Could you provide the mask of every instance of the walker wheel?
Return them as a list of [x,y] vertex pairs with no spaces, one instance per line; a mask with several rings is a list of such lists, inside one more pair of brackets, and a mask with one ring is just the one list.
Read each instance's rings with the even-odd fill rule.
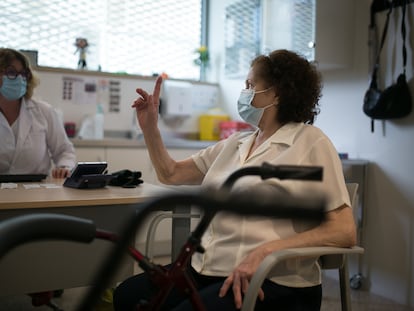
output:
[[362,278],[363,280],[362,274],[358,273],[359,274],[355,274],[352,278],[351,276],[350,283],[350,287],[353,289],[360,289],[362,285]]

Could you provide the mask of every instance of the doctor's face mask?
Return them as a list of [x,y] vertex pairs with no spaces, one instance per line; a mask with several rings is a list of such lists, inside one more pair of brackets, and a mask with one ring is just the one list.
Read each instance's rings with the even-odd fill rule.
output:
[[3,75],[2,80],[2,84],[0,88],[0,93],[8,100],[15,100],[19,99],[25,95],[27,90],[27,80],[20,75],[19,74],[16,78],[12,79],[5,75]]
[[266,109],[274,105],[275,104],[271,104],[261,108],[254,107],[252,104],[255,94],[263,93],[268,91],[273,88],[271,87],[264,90],[259,91],[255,91],[252,89],[243,89],[238,100],[238,110],[239,114],[244,121],[257,127],[262,117],[265,110]]

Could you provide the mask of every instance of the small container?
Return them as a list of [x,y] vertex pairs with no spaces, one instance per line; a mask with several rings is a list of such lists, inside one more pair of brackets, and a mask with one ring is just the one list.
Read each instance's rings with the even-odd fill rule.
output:
[[76,126],[74,122],[65,122],[64,125],[65,131],[68,137],[71,138],[75,137],[76,131]]
[[224,121],[228,121],[230,119],[228,115],[227,115],[204,114],[199,117],[199,139],[202,140],[212,141],[216,141],[220,139],[220,130],[219,126],[220,122]]
[[249,131],[253,130],[253,127],[249,124],[245,122],[237,121],[223,121],[219,123],[220,133],[220,140],[225,139],[234,133],[240,131]]

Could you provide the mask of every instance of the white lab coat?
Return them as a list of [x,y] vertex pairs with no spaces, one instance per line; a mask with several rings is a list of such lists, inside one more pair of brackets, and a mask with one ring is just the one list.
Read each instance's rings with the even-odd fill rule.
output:
[[68,138],[65,132],[61,119],[53,108],[47,103],[35,100],[25,100],[23,97],[18,122],[18,136],[16,140],[12,129],[3,114],[0,112],[0,174],[49,174],[52,166],[52,162],[57,166],[66,166],[70,168],[74,167],[76,163],[75,151],[73,145]]

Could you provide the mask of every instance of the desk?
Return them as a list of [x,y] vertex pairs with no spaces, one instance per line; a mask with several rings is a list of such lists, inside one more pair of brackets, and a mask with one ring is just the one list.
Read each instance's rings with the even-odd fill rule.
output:
[[[73,242],[61,241],[34,242],[20,246],[9,252],[0,262],[0,296],[76,287],[88,285],[108,252],[112,244],[106,241],[97,240],[89,244],[81,244]],[[97,227],[115,232],[119,232],[126,222],[134,213],[140,203],[166,191],[163,187],[144,183],[136,188],[130,189],[115,187],[108,187],[101,189],[75,189],[63,187],[55,188],[42,188],[26,189],[21,182],[16,189],[0,189],[0,221],[8,218],[30,213],[57,213],[92,219]],[[124,264],[120,267],[113,282],[120,281],[133,274],[133,260],[126,256]],[[63,181],[50,179],[42,183],[44,184],[52,183],[60,186]]]

